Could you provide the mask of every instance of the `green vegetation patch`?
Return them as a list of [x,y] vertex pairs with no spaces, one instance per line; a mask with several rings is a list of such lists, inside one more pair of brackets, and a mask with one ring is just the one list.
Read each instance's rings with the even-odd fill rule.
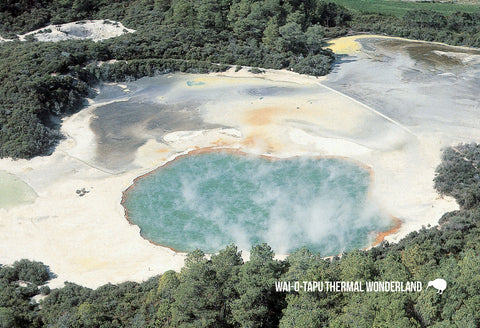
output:
[[[0,157],[29,158],[51,152],[60,138],[58,118],[73,113],[82,106],[82,99],[92,93],[92,85],[102,81],[122,81],[176,71],[199,73],[224,70],[233,65],[279,69],[286,68],[300,73],[318,76],[327,74],[331,69],[334,57],[332,52],[324,48],[326,37],[344,34],[348,22],[351,18],[347,11],[333,4],[320,1],[209,1],[180,0],[175,2],[144,0],[135,1],[43,0],[45,1],[5,2],[0,3],[0,32],[5,38],[43,27],[50,23],[57,24],[79,20],[109,18],[137,31],[100,42],[84,41],[67,41],[55,43],[40,43],[31,38],[26,42],[7,42],[0,45],[0,150]],[[112,64],[104,63],[112,59],[118,60]]]
[[362,13],[376,13],[386,15],[391,15],[401,18],[409,11],[414,10],[425,10],[436,11],[443,14],[452,14],[457,12],[476,13],[480,12],[479,4],[462,4],[449,2],[411,1],[378,0],[329,0],[329,1],[355,11]]
[[[370,32],[459,45],[480,46],[480,13],[477,6],[442,3],[419,3],[392,1],[337,0],[328,2],[318,0],[300,1],[290,0],[254,1],[250,0],[198,1],[189,0],[169,1],[140,0],[136,1],[42,0],[43,1],[1,2],[0,7],[0,34],[8,38],[49,25],[91,19],[109,19],[118,21],[137,31],[100,42],[86,41],[69,41],[41,44],[32,38],[25,42],[3,42],[0,46],[0,157],[28,158],[52,152],[61,136],[59,129],[59,118],[77,111],[82,106],[84,97],[92,94],[92,85],[102,81],[122,81],[176,71],[200,73],[224,70],[233,65],[254,67],[255,72],[261,68],[284,69],[315,76],[325,75],[331,70],[334,59],[333,53],[325,48],[326,39],[346,34],[350,28],[357,32]],[[340,4],[356,12],[354,16]],[[113,64],[104,63],[113,59],[118,61]]]
[[[108,284],[94,290],[67,282],[62,289],[37,288],[49,278],[49,270],[42,263],[22,260],[10,266],[0,266],[0,327],[179,327],[283,327],[399,327],[406,328],[429,327],[479,327],[480,321],[480,202],[473,202],[466,208],[444,214],[438,225],[412,232],[396,244],[384,243],[367,251],[355,250],[331,259],[325,259],[305,248],[299,249],[283,260],[275,260],[273,251],[266,243],[251,247],[249,261],[244,261],[237,247],[230,245],[208,258],[200,249],[189,253],[180,272],[169,271],[141,283],[127,282],[116,285]],[[434,183],[442,194],[450,194],[456,190],[468,194],[480,185],[473,168],[480,160],[479,145],[471,144],[447,148]],[[411,292],[331,292],[326,289],[311,291],[301,288],[288,292],[276,290],[278,282],[296,282],[359,282],[366,286],[366,282],[422,282],[422,291]],[[448,283],[441,295],[433,288],[427,288],[428,283],[440,278]],[[29,299],[41,292],[49,295],[39,304]]]

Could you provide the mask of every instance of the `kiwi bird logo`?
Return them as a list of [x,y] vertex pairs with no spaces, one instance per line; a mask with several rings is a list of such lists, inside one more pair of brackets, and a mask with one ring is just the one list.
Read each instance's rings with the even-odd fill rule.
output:
[[432,286],[438,290],[437,293],[438,294],[443,294],[443,292],[446,288],[447,286],[447,282],[443,279],[436,279],[432,281],[429,281],[428,283],[427,290],[428,288],[428,287]]

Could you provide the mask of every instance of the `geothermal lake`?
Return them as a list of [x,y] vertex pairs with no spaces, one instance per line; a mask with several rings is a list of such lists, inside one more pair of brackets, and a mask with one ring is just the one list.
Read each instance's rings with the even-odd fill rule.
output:
[[281,160],[249,155],[243,155],[224,152],[214,152],[183,156],[147,175],[137,180],[135,184],[124,193],[124,204],[130,221],[140,227],[142,236],[155,243],[173,248],[178,251],[190,251],[199,248],[206,252],[216,252],[233,242],[244,250],[253,245],[266,242],[277,252],[285,254],[303,246],[326,255],[337,254],[346,250],[366,247],[376,236],[370,232],[388,230],[392,224],[391,218],[382,213],[368,198],[370,179],[368,170],[347,161],[335,159],[294,158]]
[[[388,242],[396,242],[409,233],[429,224],[435,225],[443,214],[459,208],[452,199],[439,197],[433,188],[432,180],[441,157],[441,148],[480,140],[480,51],[403,40],[365,38],[359,41],[364,48],[339,58],[332,73],[324,78],[316,79],[275,71],[254,75],[245,71],[206,75],[186,74],[163,75],[122,83],[102,84],[91,106],[65,119],[61,126],[66,137],[52,155],[26,160],[0,159],[0,250],[0,263],[11,263],[24,257],[48,263],[58,276],[55,287],[68,280],[92,288],[105,284],[130,280],[143,281],[155,274],[183,267],[185,257],[162,247],[154,247],[145,238],[162,233],[170,239],[155,241],[179,250],[198,247],[215,251],[221,243],[239,242],[244,249],[261,240],[269,242],[278,254],[306,244],[326,255],[336,255],[340,250],[368,246],[379,231],[389,229],[391,214],[403,222],[398,231],[388,237]],[[235,194],[201,193],[201,186],[228,181],[229,176],[213,179],[220,170],[203,174],[191,162],[198,156],[182,157],[192,168],[189,174],[184,166],[171,173],[181,158],[169,163],[177,155],[201,148],[229,148],[252,154],[262,154],[277,158],[304,158],[303,162],[265,161],[257,157],[243,157],[266,169],[251,175],[244,173],[238,184],[253,185],[260,191]],[[120,203],[121,194],[135,178],[160,166],[155,172],[141,179],[129,190],[128,201],[139,198],[138,207],[149,200],[170,202],[170,207],[153,209],[151,218],[135,217],[133,206],[129,218],[141,227],[129,226]],[[15,205],[19,198],[13,194],[29,184],[38,195],[32,205]],[[227,173],[238,165],[249,166],[236,158],[224,165]],[[279,164],[286,165],[285,182],[274,175]],[[192,203],[195,223],[184,223],[188,207]],[[140,185],[149,181],[154,185],[142,200]],[[301,172],[325,177],[323,185],[303,176]],[[248,214],[225,217],[221,214],[230,210]],[[351,162],[331,159],[317,162],[315,158],[352,158]],[[271,212],[262,216],[259,207],[270,205]],[[276,202],[271,199],[285,189],[289,192]],[[81,197],[75,192],[83,187],[91,192]],[[190,231],[197,226],[204,228],[197,237]],[[362,163],[370,168],[372,180],[366,170],[353,163]],[[170,212],[176,201],[180,203],[177,209],[180,215]],[[249,201],[257,216],[245,211]],[[345,189],[338,188],[350,181],[357,181]],[[236,190],[233,185],[220,190]],[[215,196],[219,206],[211,203]],[[206,206],[211,206],[205,219]]]
[[[478,96],[480,64],[480,52],[444,46],[401,40],[368,38],[359,40],[362,50],[354,54],[339,57],[334,70],[326,79],[305,83],[255,78],[179,74],[146,78],[123,84],[103,85],[96,101],[106,103],[96,108],[90,126],[95,134],[97,147],[92,160],[95,165],[118,173],[147,164],[155,167],[188,150],[206,147],[239,149],[247,153],[266,154],[282,158],[300,156],[304,159],[275,160],[221,153],[185,156],[136,181],[123,197],[130,221],[140,227],[142,236],[151,241],[183,252],[199,248],[212,253],[233,242],[244,249],[261,242],[268,242],[277,253],[288,253],[301,246],[330,255],[371,245],[378,231],[388,231],[392,224],[390,213],[404,222],[415,222],[419,228],[426,217],[435,219],[445,211],[432,207],[432,201],[436,196],[431,186],[441,147],[478,138]],[[371,186],[368,172],[363,168],[339,159],[312,159],[318,156],[335,156],[355,158],[373,169],[376,183]],[[381,204],[387,211],[381,212],[374,204]]]
[[6,172],[0,171],[0,208],[4,208],[6,209],[14,207],[18,205],[32,203],[37,196],[34,190],[30,186],[20,179],[14,175]]

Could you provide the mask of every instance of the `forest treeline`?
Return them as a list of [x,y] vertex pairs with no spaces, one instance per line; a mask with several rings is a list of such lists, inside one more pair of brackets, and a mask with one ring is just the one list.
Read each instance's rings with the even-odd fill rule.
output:
[[[37,42],[31,37],[28,42],[17,41],[0,43],[0,135],[0,157],[27,158],[51,153],[62,136],[59,130],[59,119],[76,111],[83,105],[83,99],[92,93],[92,86],[101,81],[121,81],[175,71],[198,73],[224,70],[233,65],[292,70],[299,73],[318,76],[327,74],[331,70],[334,54],[324,47],[328,38],[344,35],[349,31],[383,33],[396,36],[474,46],[480,46],[480,13],[459,13],[448,15],[433,11],[411,11],[400,17],[369,13],[367,3],[365,11],[359,12],[348,10],[333,3],[317,0],[300,1],[296,0],[210,0],[204,1],[182,0],[98,0],[25,0],[21,1],[7,0],[0,2],[0,33],[3,37],[15,39],[17,35],[52,24],[58,24],[89,19],[109,19],[119,21],[136,32],[99,42],[87,41]],[[117,62],[109,63],[114,58]]]
[[[480,161],[480,145],[468,144],[445,149],[441,165],[436,170],[435,185],[441,194],[455,196],[460,202],[460,210],[444,214],[438,226],[426,227],[411,233],[396,244],[385,242],[367,251],[355,250],[329,260],[304,248],[296,251],[283,260],[275,260],[273,251],[265,244],[252,247],[249,260],[244,262],[237,247],[230,245],[208,259],[200,249],[188,254],[184,268],[179,272],[170,271],[141,283],[127,282],[117,285],[108,284],[94,290],[67,282],[63,288],[51,290],[44,286],[39,288],[48,278],[48,270],[41,263],[22,260],[13,265],[0,267],[0,327],[246,327],[303,327],[307,328],[324,327],[441,327],[474,328],[480,325],[480,201],[476,195],[480,187],[478,169]],[[304,292],[276,292],[275,281],[422,281],[424,286],[422,292]],[[426,289],[427,282],[438,278],[446,279],[448,285],[442,295],[433,288]],[[37,294],[48,294],[39,304],[31,301],[31,297]]]
[[[343,33],[350,18],[347,11],[335,5],[318,0],[302,1],[258,1],[242,0],[204,1],[182,0],[173,2],[148,0],[128,1],[54,0],[32,1],[6,1],[0,2],[0,33],[8,38],[51,24],[56,24],[87,19],[110,19],[120,21],[137,32],[99,42],[88,41],[36,42],[31,37],[29,42],[14,41],[0,44],[0,157],[28,158],[51,152],[60,138],[58,119],[79,109],[84,98],[91,92],[91,86],[100,81],[119,81],[175,71],[200,73],[227,69],[231,65],[244,65],[267,68],[287,68],[297,72],[316,76],[328,73],[334,58],[332,52],[325,49],[325,38]],[[115,58],[116,64],[103,63]]]
[[403,17],[398,17],[379,14],[368,14],[364,13],[355,15],[351,26],[353,30],[364,32],[382,33],[387,35],[403,37],[411,39],[440,42],[459,46],[480,47],[480,7],[478,13],[469,13],[459,12],[447,15],[435,11],[423,10],[415,10],[407,12]]

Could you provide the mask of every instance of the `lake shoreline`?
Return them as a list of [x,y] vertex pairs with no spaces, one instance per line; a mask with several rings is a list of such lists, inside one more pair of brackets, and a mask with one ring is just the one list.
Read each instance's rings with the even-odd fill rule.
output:
[[[251,74],[245,68],[238,72],[230,71],[205,75],[189,75],[188,80],[206,80],[207,84],[187,88],[207,88],[217,85],[233,85],[238,88],[245,84],[288,87],[312,90],[316,93],[293,97],[282,94],[263,99],[248,96],[249,102],[232,101],[228,98],[201,108],[201,116],[204,121],[221,127],[198,131],[179,131],[164,135],[161,140],[149,139],[137,149],[132,166],[114,170],[99,165],[95,159],[97,139],[90,126],[96,108],[104,103],[92,100],[90,106],[63,120],[62,127],[65,136],[52,155],[23,160],[0,159],[0,169],[16,176],[32,187],[38,195],[33,204],[18,206],[8,210],[0,209],[0,248],[10,250],[1,254],[0,262],[8,264],[23,258],[42,261],[58,276],[48,284],[52,287],[62,286],[65,280],[93,288],[108,283],[118,283],[129,280],[142,281],[168,270],[181,270],[186,255],[164,247],[155,246],[141,237],[138,227],[130,225],[121,204],[123,192],[139,177],[172,160],[191,151],[208,147],[236,149],[256,155],[273,156],[277,158],[300,156],[344,157],[371,168],[373,184],[369,195],[383,211],[401,220],[403,225],[384,238],[390,242],[396,242],[409,233],[429,224],[435,225],[443,213],[459,208],[453,199],[438,197],[432,185],[435,169],[440,162],[441,148],[455,143],[457,139],[426,129],[417,128],[414,136],[347,96],[320,87],[328,77],[318,79],[289,72],[268,70],[262,75]],[[83,188],[89,192],[80,197],[75,191]]]
[[[137,185],[139,180],[141,180],[174,163],[175,162],[184,158],[201,154],[216,153],[224,153],[242,156],[253,156],[268,160],[269,161],[285,161],[303,158],[308,159],[334,159],[348,162],[367,171],[369,175],[370,183],[373,182],[374,173],[370,167],[351,158],[336,156],[304,156],[282,157],[282,158],[264,154],[251,154],[237,148],[228,148],[208,147],[206,148],[195,149],[183,154],[181,154],[171,159],[153,170],[135,178],[132,184],[122,192],[122,197],[121,204],[124,209],[126,219],[130,225],[139,226],[130,219],[127,207],[125,203],[129,192]],[[391,223],[392,227],[384,231],[372,230],[368,233],[375,233],[376,236],[373,242],[369,245],[365,246],[365,248],[371,248],[381,243],[388,236],[397,232],[400,228],[402,224],[401,220],[390,215]],[[154,245],[167,248],[177,253],[186,254],[186,252],[178,250],[171,246],[161,243],[156,242],[140,234],[143,238]],[[370,187],[366,198],[371,198]],[[279,254],[282,258],[288,256],[288,254]],[[334,255],[324,255],[327,257]]]

